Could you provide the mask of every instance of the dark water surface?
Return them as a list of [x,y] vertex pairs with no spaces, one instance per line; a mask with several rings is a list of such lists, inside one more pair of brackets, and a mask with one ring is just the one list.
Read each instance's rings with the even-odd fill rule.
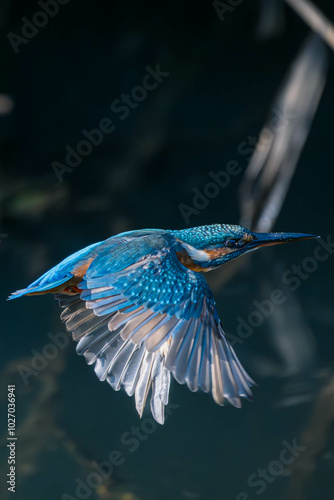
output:
[[[329,500],[333,498],[334,441],[332,423],[334,418],[333,337],[333,248],[323,248],[313,260],[319,239],[268,249],[251,256],[244,268],[223,286],[219,286],[225,267],[210,277],[223,327],[233,335],[244,321],[250,325],[255,301],[262,303],[278,288],[285,299],[258,326],[248,328],[243,339],[239,336],[235,348],[246,369],[257,382],[253,403],[245,402],[241,411],[229,406],[217,407],[209,395],[192,392],[172,381],[170,413],[164,426],[155,425],[148,410],[140,421],[132,399],[98,381],[92,369],[76,353],[72,340],[65,349],[55,345],[48,335],[64,331],[53,296],[31,297],[5,303],[8,293],[27,285],[64,257],[89,244],[128,229],[152,227],[177,228],[214,223],[238,223],[237,189],[243,174],[233,177],[227,187],[186,222],[179,209],[180,202],[192,206],[194,187],[202,192],[212,172],[220,172],[231,159],[238,162],[245,171],[250,154],[241,154],[237,147],[250,136],[257,138],[279,84],[308,31],[296,15],[286,9],[284,31],[274,39],[258,38],[258,1],[242,2],[221,22],[211,3],[95,2],[71,1],[16,53],[7,38],[8,32],[22,33],[22,15],[30,19],[38,9],[36,2],[4,2],[2,15],[0,107],[13,103],[13,110],[0,115],[1,235],[2,272],[1,387],[3,442],[6,437],[6,384],[16,384],[17,414],[17,500],[95,499],[150,500],[180,499],[262,500]],[[333,57],[330,53],[327,83],[312,129],[274,230],[320,234],[326,242],[333,231],[333,132],[334,98]],[[51,165],[54,161],[65,163],[66,145],[75,148],[84,137],[81,131],[95,129],[103,118],[110,118],[116,128],[59,182]],[[109,108],[112,102],[141,84],[148,70],[157,66],[168,75],[123,119]],[[4,478],[8,471],[7,450],[1,446],[1,498],[10,498]],[[330,19],[334,19],[332,2],[316,2]],[[101,483],[101,463],[112,473]]]

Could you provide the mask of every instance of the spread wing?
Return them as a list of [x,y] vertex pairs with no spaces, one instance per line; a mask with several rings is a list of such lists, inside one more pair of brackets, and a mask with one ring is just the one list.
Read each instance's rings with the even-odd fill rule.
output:
[[164,420],[164,407],[167,403],[170,383],[170,372],[181,384],[186,383],[193,392],[200,388],[206,392],[211,391],[215,401],[220,405],[226,399],[235,406],[240,406],[240,397],[250,398],[252,381],[242,367],[224,334],[211,291],[202,275],[185,267],[179,262],[176,252],[177,241],[169,234],[148,234],[133,238],[111,239],[91,264],[78,288],[83,292],[74,296],[56,295],[64,309],[62,317],[77,343],[77,352],[85,357],[88,364],[95,364],[95,372],[100,380],[106,380],[116,391],[123,387],[129,395],[135,395],[137,411],[142,414],[148,395],[151,389],[151,410],[154,417],[161,424]]

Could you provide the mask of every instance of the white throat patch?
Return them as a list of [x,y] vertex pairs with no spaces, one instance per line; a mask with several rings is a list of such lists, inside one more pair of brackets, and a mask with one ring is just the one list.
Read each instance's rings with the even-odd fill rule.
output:
[[206,262],[210,261],[211,258],[209,254],[202,250],[199,250],[192,246],[186,243],[181,240],[179,240],[181,244],[186,251],[189,256],[193,261],[200,262]]

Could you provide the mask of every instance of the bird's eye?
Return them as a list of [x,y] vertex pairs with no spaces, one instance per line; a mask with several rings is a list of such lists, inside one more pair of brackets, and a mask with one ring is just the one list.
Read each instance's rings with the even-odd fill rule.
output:
[[226,243],[229,248],[232,248],[236,246],[237,244],[237,240],[233,239],[231,239],[226,242],[228,243]]

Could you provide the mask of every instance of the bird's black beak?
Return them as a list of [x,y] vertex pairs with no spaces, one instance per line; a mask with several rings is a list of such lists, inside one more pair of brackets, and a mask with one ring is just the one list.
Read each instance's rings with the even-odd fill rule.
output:
[[254,238],[247,246],[251,249],[253,249],[280,244],[296,241],[318,238],[321,237],[315,235],[299,233],[251,233]]

